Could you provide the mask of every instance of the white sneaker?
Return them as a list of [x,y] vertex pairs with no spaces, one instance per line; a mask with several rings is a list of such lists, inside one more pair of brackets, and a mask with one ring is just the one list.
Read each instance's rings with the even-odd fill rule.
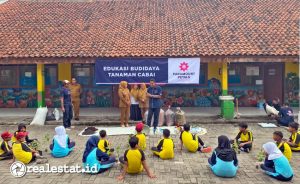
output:
[[72,130],[69,128],[68,128],[64,128],[68,131]]

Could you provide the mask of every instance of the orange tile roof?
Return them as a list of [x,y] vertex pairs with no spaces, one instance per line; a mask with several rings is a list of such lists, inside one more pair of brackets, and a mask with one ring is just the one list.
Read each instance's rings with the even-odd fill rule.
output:
[[299,36],[298,27],[300,5],[299,0],[175,0],[119,0],[115,1],[109,0],[93,2],[23,2],[11,0],[0,5],[0,58],[11,57],[172,57],[225,55],[226,56],[243,56],[260,55],[273,56],[298,55],[299,47]]

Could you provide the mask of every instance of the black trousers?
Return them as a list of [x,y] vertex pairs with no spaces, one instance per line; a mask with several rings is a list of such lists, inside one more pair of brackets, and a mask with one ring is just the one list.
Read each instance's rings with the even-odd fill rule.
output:
[[72,104],[64,104],[65,113],[64,111],[63,116],[63,126],[66,128],[70,128],[71,126],[71,121],[73,117],[73,111]]

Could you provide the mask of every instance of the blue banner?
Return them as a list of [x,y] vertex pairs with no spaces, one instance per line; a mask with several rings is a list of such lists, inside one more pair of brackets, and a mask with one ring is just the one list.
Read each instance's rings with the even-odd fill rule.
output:
[[129,83],[149,83],[150,79],[154,79],[158,83],[168,83],[168,58],[158,58],[160,59],[155,58],[129,59],[124,58],[122,59],[115,58],[113,59],[97,59],[95,65],[95,74],[96,84],[118,84],[122,81],[126,81]]

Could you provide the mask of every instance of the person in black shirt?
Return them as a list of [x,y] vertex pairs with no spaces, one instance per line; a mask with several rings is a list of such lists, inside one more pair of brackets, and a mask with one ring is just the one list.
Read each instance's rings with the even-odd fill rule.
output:
[[283,107],[280,110],[278,116],[275,116],[275,119],[279,125],[286,126],[290,125],[288,124],[294,122],[293,111],[289,106],[288,102],[287,104],[286,102]]

